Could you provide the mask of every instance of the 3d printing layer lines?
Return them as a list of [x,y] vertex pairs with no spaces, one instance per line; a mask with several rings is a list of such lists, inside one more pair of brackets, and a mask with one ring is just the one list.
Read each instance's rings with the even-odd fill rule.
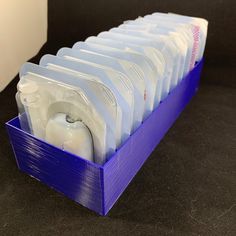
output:
[[83,42],[78,42],[71,48],[63,48],[59,50],[56,56],[46,55],[42,57],[39,65],[26,63],[22,66],[16,96],[19,112],[20,121],[22,129],[51,144],[91,161],[101,164],[105,163],[120,145],[139,127],[142,122],[179,83],[203,56],[206,40],[208,23],[205,19],[174,14],[156,13],[125,22],[120,26],[101,33],[97,36],[89,37]]

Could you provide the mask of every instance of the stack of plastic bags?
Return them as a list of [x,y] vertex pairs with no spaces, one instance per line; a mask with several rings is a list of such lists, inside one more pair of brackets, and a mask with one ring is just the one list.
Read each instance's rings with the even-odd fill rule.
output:
[[58,51],[56,56],[52,55],[46,55],[42,57],[39,64],[25,63],[21,69],[16,98],[19,110],[19,115],[22,129],[47,142],[90,161],[103,164],[115,151],[141,124],[181,81],[203,56],[206,40],[208,23],[204,19],[173,14],[155,13],[134,20],[125,22],[117,28],[113,28],[94,37],[89,37],[83,42],[76,42],[72,48],[63,48]]

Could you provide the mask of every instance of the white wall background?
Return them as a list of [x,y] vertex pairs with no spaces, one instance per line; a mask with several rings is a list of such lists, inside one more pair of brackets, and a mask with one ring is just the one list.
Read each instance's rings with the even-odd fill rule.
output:
[[16,75],[19,71],[19,69],[24,62],[28,60],[32,57],[37,54],[40,49],[47,39],[47,0],[0,0],[0,91],[2,91],[7,85]]

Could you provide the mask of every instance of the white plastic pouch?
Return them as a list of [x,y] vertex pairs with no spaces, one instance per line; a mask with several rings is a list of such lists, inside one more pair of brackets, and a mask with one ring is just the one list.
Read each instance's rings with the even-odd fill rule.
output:
[[[180,81],[184,76],[184,70],[185,60],[187,53],[187,47],[180,39],[178,33],[169,33],[171,32],[165,29],[160,29],[156,28],[154,24],[153,25],[143,24],[132,24],[133,21],[129,21],[131,22],[128,22],[119,26],[119,28],[124,29],[132,30],[150,34],[157,35],[165,35],[169,37],[170,39],[174,44],[178,51],[180,58],[180,65],[179,70],[178,81]],[[147,35],[146,35],[147,37],[149,36]]]
[[136,26],[142,26],[147,27],[152,33],[152,30],[162,30],[168,32],[168,34],[172,35],[176,35],[181,42],[180,48],[184,47],[181,45],[184,45],[185,46],[187,51],[186,53],[184,65],[184,75],[185,77],[188,73],[190,69],[190,65],[192,52],[192,37],[190,40],[189,37],[183,29],[183,28],[178,29],[171,24],[160,21],[156,22],[158,21],[145,18],[142,18],[140,17],[135,20],[131,21],[127,21],[123,23],[126,25],[126,24]]
[[168,36],[164,35],[153,34],[148,32],[137,30],[133,30],[135,29],[130,30],[129,28],[124,29],[120,28],[115,28],[111,29],[112,32],[116,32],[124,34],[129,34],[127,35],[132,36],[140,38],[147,39],[147,38],[155,43],[159,50],[164,47],[165,47],[172,60],[172,66],[173,70],[171,80],[170,86],[170,90],[171,90],[176,87],[180,74],[181,73],[179,68],[180,66],[180,55],[179,50]]
[[144,117],[147,117],[152,111],[154,106],[155,90],[156,89],[153,85],[154,81],[154,79],[155,78],[146,76],[144,71],[150,69],[148,65],[140,55],[134,53],[128,52],[124,52],[124,50],[119,50],[114,48],[101,45],[93,43],[85,42],[78,42],[72,47],[75,49],[79,49],[92,50],[97,53],[106,55],[120,59],[125,60],[127,60],[136,64],[141,68],[140,73],[144,73],[141,75],[145,77],[146,94],[146,98],[145,109]]
[[[187,23],[187,22],[199,27],[199,33],[200,47],[198,51],[197,57],[197,61],[199,61],[202,59],[204,52],[206,43],[208,27],[208,21],[205,19],[197,17],[186,16],[172,13],[167,13],[170,15],[175,19],[180,19]],[[196,27],[195,30],[197,30]]]
[[129,65],[124,61],[118,59],[105,56],[100,54],[96,54],[90,51],[82,50],[77,50],[69,48],[62,48],[57,52],[57,56],[65,58],[69,60],[76,61],[85,60],[91,63],[94,63],[105,66],[109,66],[109,67],[127,75],[127,77],[131,82],[133,84],[134,90],[134,107],[133,126],[132,131],[133,131],[141,124],[143,116],[145,103],[144,96],[145,86],[144,81],[140,77],[133,73],[131,73]]
[[187,29],[191,29],[189,31],[190,34],[192,34],[193,42],[192,61],[191,63],[193,64],[192,67],[193,69],[193,67],[197,61],[198,54],[199,54],[201,41],[200,38],[200,27],[197,25],[191,23],[179,17],[175,17],[174,15],[164,13],[160,13],[156,12],[158,13],[153,13],[152,16],[159,17],[159,19],[163,19],[163,20],[171,22],[182,25],[183,26]]
[[120,146],[122,134],[121,126],[122,119],[121,110],[117,103],[116,98],[108,87],[98,81],[98,79],[94,76],[78,73],[72,73],[59,64],[53,63],[56,56],[46,55],[41,58],[40,63],[41,66],[46,67],[44,68],[39,67],[33,69],[39,74],[44,73],[54,79],[80,88],[84,90],[87,94],[92,102],[99,112],[103,117],[108,127],[109,136],[111,140],[115,139],[116,147]]
[[142,45],[142,47],[139,45],[132,42],[128,42],[123,40],[123,38],[115,37],[117,35],[110,32],[103,32],[98,35],[98,37],[91,37],[88,38],[89,42],[94,42],[94,38],[96,38],[96,42],[99,38],[100,44],[104,45],[110,45],[115,48],[127,51],[134,52],[141,54],[149,64],[154,73],[156,78],[158,78],[158,80],[156,84],[157,85],[156,89],[155,106],[156,108],[158,106],[160,101],[164,99],[168,92],[163,88],[163,81],[165,77],[165,69],[166,63],[164,58],[161,52],[160,52],[156,49],[148,45]]
[[116,40],[119,40],[123,42],[126,42],[137,45],[141,48],[142,46],[144,51],[146,51],[146,55],[153,60],[154,63],[158,63],[161,56],[162,57],[164,58],[165,64],[164,69],[165,67],[164,75],[162,79],[163,80],[162,89],[162,100],[167,96],[170,90],[170,84],[172,76],[173,68],[172,63],[173,65],[173,60],[170,55],[166,49],[166,45],[158,45],[154,42],[152,40],[134,36],[131,36],[127,33],[122,33],[114,32],[108,31],[110,32],[103,32],[98,35],[100,37],[108,38]]
[[89,64],[84,61],[73,61],[63,58],[51,55],[44,55],[40,61],[40,65],[44,66],[53,70],[58,71],[69,74],[75,76],[82,76],[91,75],[93,76],[93,80],[98,81],[103,84],[111,90],[112,94],[114,94],[117,103],[120,110],[121,130],[119,133],[121,134],[121,142],[124,142],[129,136],[131,132],[132,125],[133,119],[133,95],[127,86],[127,79],[121,76],[124,76],[113,70],[109,70],[93,66],[93,65]]
[[[85,91],[78,87],[71,85],[75,79],[71,77],[67,84],[63,83],[60,79],[57,73],[55,75],[57,79],[53,78],[54,71],[48,73],[48,69],[29,63],[25,63],[20,72],[20,81],[18,85],[17,101],[24,109],[24,113],[22,113],[22,117],[21,123],[25,124],[27,121],[29,125],[31,133],[37,137],[42,139],[46,139],[46,133],[51,130],[46,130],[48,123],[52,119],[59,113],[69,116],[74,121],[82,120],[84,124],[88,127],[90,132],[91,132],[94,150],[94,161],[101,164],[105,162],[106,158],[110,156],[114,151],[116,147],[114,138],[112,138],[112,133],[108,131],[108,127],[98,106],[96,108],[88,97],[90,91]],[[70,142],[74,140],[66,140]],[[30,82],[32,84],[28,86]]]
[[196,41],[193,34],[192,27],[191,25],[185,23],[181,23],[174,21],[169,18],[165,16],[158,16],[152,15],[148,15],[143,18],[143,19],[153,21],[157,24],[158,27],[163,27],[168,28],[181,33],[185,39],[188,44],[188,55],[190,59],[189,62],[189,67],[188,69],[189,71],[194,67],[197,53],[197,47]]
[[160,62],[158,65],[155,65],[151,59],[145,55],[143,51],[139,50],[140,48],[135,45],[120,41],[109,39],[101,37],[97,36],[99,37],[91,37],[87,38],[85,42],[88,42],[98,44],[104,46],[108,46],[117,49],[122,50],[126,52],[134,53],[140,57],[140,56],[147,62],[144,64],[147,64],[148,70],[144,70],[145,75],[148,77],[154,78],[154,86],[156,86],[154,105],[155,109],[159,104],[161,100],[162,85],[163,73],[163,66]]

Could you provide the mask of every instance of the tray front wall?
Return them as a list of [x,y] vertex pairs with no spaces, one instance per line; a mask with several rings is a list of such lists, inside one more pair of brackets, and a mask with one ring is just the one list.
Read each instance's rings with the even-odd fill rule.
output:
[[9,135],[19,169],[56,190],[64,194],[68,197],[84,206],[93,210],[102,215],[103,208],[102,207],[103,203],[102,188],[103,184],[101,183],[102,169],[98,166],[94,165],[76,156],[61,150],[28,134],[20,129],[19,119],[15,118],[6,124]]

